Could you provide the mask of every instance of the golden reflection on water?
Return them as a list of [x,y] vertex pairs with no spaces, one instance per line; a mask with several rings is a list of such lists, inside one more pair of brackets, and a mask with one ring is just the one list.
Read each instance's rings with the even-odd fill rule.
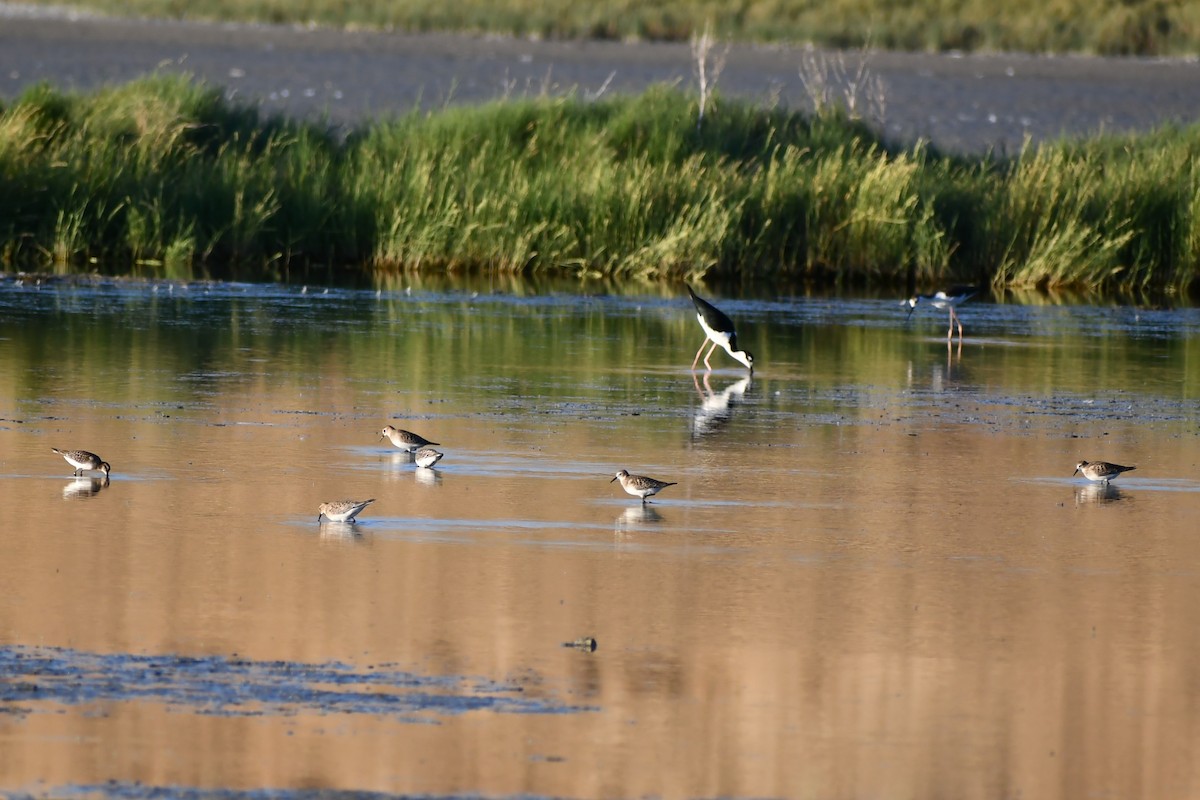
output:
[[[120,781],[152,786],[342,788],[398,793],[468,792],[570,796],[1186,797],[1200,793],[1194,758],[1200,709],[1197,558],[1196,406],[1150,419],[1140,415],[1194,395],[1182,361],[1146,365],[1139,342],[1052,346],[1012,334],[950,354],[934,338],[900,327],[774,327],[770,341],[748,342],[762,364],[752,379],[735,368],[693,377],[685,368],[697,336],[686,308],[498,310],[477,302],[415,303],[355,295],[330,312],[269,313],[240,298],[197,320],[143,307],[118,314],[46,314],[34,332],[5,329],[0,374],[4,450],[0,460],[0,643],[105,653],[223,655],[268,662],[338,663],[501,681],[585,711],[542,713],[216,715],[150,700],[63,705],[0,714],[0,790]],[[377,438],[387,422],[441,442],[446,459],[427,471]],[[50,446],[93,449],[114,465],[110,484],[72,478]],[[644,506],[608,480],[621,467],[679,483]],[[1066,476],[1081,457],[1139,464],[1109,487],[1083,484]],[[377,497],[353,525],[316,525],[318,503],[344,497]],[[600,643],[592,654],[561,645],[584,635]]]

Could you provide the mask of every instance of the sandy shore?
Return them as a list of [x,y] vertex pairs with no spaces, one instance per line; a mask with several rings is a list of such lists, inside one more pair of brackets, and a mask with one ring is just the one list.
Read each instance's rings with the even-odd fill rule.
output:
[[[503,38],[349,32],[274,26],[219,25],[104,19],[0,3],[0,97],[8,99],[38,80],[78,90],[126,80],[157,70],[188,73],[226,88],[231,95],[259,101],[266,109],[345,122],[455,103],[475,102],[546,91],[637,92],[656,82],[696,83],[688,45],[593,42],[540,42]],[[992,148],[1011,153],[1028,136],[1035,140],[1107,130],[1143,130],[1167,120],[1192,122],[1200,117],[1200,62],[1190,61],[1006,55],[971,56],[875,53],[868,66],[882,81],[885,103],[882,122],[889,136],[906,142],[923,137],[944,148],[977,152]],[[721,93],[798,108],[810,106],[800,73],[807,54],[802,48],[748,47],[730,48],[718,86]],[[853,75],[859,55],[817,53],[818,61],[828,66],[842,60]]]

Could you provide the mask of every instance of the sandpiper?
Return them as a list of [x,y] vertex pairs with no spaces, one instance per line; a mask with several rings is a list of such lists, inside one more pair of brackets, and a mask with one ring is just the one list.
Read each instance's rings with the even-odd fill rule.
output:
[[408,452],[412,452],[424,447],[439,445],[439,443],[430,441],[414,433],[388,425],[382,429],[380,438],[390,440],[393,445]]
[[376,501],[372,498],[365,500],[344,500],[322,503],[319,507],[318,523],[322,517],[334,522],[354,522],[357,515],[368,505]]
[[655,495],[668,486],[677,484],[673,482],[666,482],[645,476],[633,475],[622,469],[611,479],[609,483],[619,480],[623,489],[631,495],[640,497],[643,503],[647,502],[647,497]]
[[53,452],[63,457],[71,466],[75,467],[74,476],[80,476],[85,471],[102,471],[107,478],[111,470],[111,466],[94,453],[81,450],[73,450],[63,451],[56,448],[51,448]]
[[702,344],[695,357],[691,369],[694,370],[706,345],[712,344],[704,358],[705,367],[711,371],[709,358],[719,344],[732,357],[752,370],[754,360],[752,354],[737,347],[735,326],[728,316],[696,294],[689,285],[685,284],[696,308],[698,321],[706,336],[706,340]]
[[444,454],[430,447],[423,447],[415,452],[414,458],[416,465],[420,468],[431,468],[439,461],[443,458]]
[[910,317],[920,301],[924,300],[935,308],[940,309],[948,309],[950,322],[947,338],[952,338],[955,322],[958,326],[960,343],[963,335],[963,329],[962,324],[955,311],[955,307],[969,299],[978,293],[978,288],[971,286],[955,286],[949,289],[937,291],[931,294],[917,294],[901,303],[908,306],[908,317]]
[[1082,461],[1077,464],[1074,474],[1082,474],[1086,479],[1097,482],[1107,483],[1122,473],[1136,469],[1134,466],[1126,466],[1105,462],[1094,462]]

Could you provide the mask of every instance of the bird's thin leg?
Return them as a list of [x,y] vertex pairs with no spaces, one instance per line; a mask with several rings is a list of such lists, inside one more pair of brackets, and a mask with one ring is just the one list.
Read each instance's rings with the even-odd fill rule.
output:
[[955,313],[953,307],[949,307],[949,322],[948,339],[952,338],[953,333],[954,329],[954,325]]
[[952,312],[954,319],[954,321],[957,322],[959,333],[959,339],[961,344],[963,333],[963,327],[960,319],[957,315],[952,308]]
[[709,361],[710,357],[717,347],[717,343],[713,342],[709,350],[704,359],[705,366],[709,371],[713,370]]
[[695,371],[696,366],[699,361],[701,353],[709,342],[706,336],[703,342],[696,354],[696,356],[691,367],[691,370]]

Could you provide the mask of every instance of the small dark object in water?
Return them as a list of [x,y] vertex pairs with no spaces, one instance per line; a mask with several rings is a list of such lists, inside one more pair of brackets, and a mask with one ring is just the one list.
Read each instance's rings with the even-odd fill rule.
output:
[[590,652],[594,652],[598,645],[596,639],[592,637],[582,637],[570,642],[563,642],[562,646]]

